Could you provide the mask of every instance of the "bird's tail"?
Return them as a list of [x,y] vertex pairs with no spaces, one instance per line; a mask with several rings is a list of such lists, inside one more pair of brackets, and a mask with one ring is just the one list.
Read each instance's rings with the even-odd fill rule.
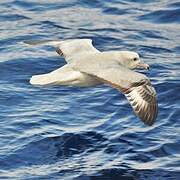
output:
[[35,75],[31,77],[30,82],[32,85],[48,85],[56,83],[55,82],[54,77],[53,77],[48,74],[43,74],[41,75]]

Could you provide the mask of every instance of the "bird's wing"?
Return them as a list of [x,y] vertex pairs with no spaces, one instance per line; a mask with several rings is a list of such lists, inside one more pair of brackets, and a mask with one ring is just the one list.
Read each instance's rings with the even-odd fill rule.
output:
[[[80,61],[73,64],[74,69],[78,70],[81,72],[91,75],[105,83],[109,84],[113,87],[121,91],[126,97],[130,103],[135,113],[144,123],[148,125],[152,125],[154,123],[157,116],[158,110],[158,106],[156,96],[156,92],[154,88],[152,86],[149,79],[144,75],[140,73],[135,72],[119,65],[115,64],[115,63],[110,66],[105,64],[106,62],[107,61],[103,61],[103,63],[99,60],[100,61],[95,61],[88,64],[87,60],[86,63],[80,62]],[[105,65],[103,65],[104,62]]]
[[56,48],[56,52],[61,56],[65,56],[64,57],[67,62],[70,62],[72,57],[79,54],[80,53],[98,52],[99,52],[92,44],[92,40],[90,39],[70,39],[68,40],[61,40],[63,41],[57,40],[48,40],[36,41],[31,40],[25,41],[23,42],[30,45],[39,45],[39,44],[52,46]]

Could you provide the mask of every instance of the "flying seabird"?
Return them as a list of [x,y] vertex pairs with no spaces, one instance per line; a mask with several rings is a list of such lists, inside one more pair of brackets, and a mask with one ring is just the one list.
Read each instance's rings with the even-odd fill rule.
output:
[[158,113],[158,106],[156,96],[156,92],[147,76],[144,75],[144,74],[133,71],[131,69],[140,68],[149,69],[149,65],[142,62],[141,61],[138,53],[130,51],[108,51],[102,52],[96,49],[92,44],[92,39],[72,39],[68,40],[59,41],[61,40],[33,41],[24,41],[24,43],[31,45],[38,45],[38,44],[54,46],[56,48],[56,52],[61,56],[63,56],[67,63],[65,65],[58,69],[46,74],[37,75],[31,76],[30,83],[34,85],[47,85],[51,84],[62,85],[68,85],[84,87],[94,86],[100,84],[104,83],[108,84],[117,89],[125,95],[132,107],[135,113],[145,124],[150,125],[154,123]]

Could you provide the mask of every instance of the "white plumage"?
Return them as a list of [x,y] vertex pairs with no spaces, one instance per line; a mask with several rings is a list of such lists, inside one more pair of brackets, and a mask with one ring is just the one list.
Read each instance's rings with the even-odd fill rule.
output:
[[98,84],[106,83],[119,90],[124,93],[133,108],[134,111],[145,124],[152,125],[156,119],[158,111],[158,107],[156,97],[156,93],[149,80],[145,75],[132,71],[131,69],[142,67],[148,70],[149,66],[146,64],[141,62],[138,54],[134,52],[128,51],[113,51],[101,52],[95,48],[92,44],[92,40],[88,39],[72,39],[74,40],[56,41],[25,41],[26,44],[35,45],[41,44],[54,46],[58,54],[65,57],[67,64],[62,67],[47,74],[35,75],[30,79],[30,83],[34,85],[47,85],[51,84],[62,85],[69,85],[85,87],[90,86],[94,86]]

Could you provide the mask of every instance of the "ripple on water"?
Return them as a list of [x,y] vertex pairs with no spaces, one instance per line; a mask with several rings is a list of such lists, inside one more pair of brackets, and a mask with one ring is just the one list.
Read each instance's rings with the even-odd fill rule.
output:
[[[69,158],[77,154],[86,153],[88,154],[93,152],[98,151],[104,147],[106,143],[107,139],[102,136],[102,135],[95,132],[85,132],[80,134],[68,133],[62,134],[61,136],[51,137],[44,138],[38,141],[34,141],[27,144],[22,147],[18,150],[11,153],[5,157],[2,157],[0,161],[0,165],[2,169],[17,168],[20,166],[24,166],[28,164],[30,165],[47,164],[51,164],[63,159]],[[31,156],[27,156],[27,154],[31,154]]]
[[121,15],[129,13],[128,10],[124,9],[121,9],[113,7],[108,7],[107,9],[106,7],[103,11],[104,14],[110,14],[117,15]]
[[[105,179],[151,179],[156,180],[173,179],[178,180],[180,176],[179,161],[180,152],[179,129],[180,110],[179,105],[180,94],[179,67],[179,55],[180,51],[179,40],[179,27],[180,3],[176,0],[169,1],[131,0],[103,0],[94,0],[40,1],[0,0],[0,27],[1,31],[0,48],[0,139],[0,179],[86,179],[90,180]],[[145,126],[134,114],[125,97],[118,91],[106,85],[88,88],[83,88],[60,86],[36,87],[29,85],[29,80],[32,75],[49,72],[65,64],[65,60],[57,55],[53,48],[46,46],[29,47],[20,42],[24,40],[38,39],[64,39],[79,38],[92,38],[95,46],[101,50],[133,50],[138,52],[143,60],[151,65],[151,71],[137,70],[149,76],[156,90],[159,104],[159,113],[156,123],[150,127]]]
[[1,14],[0,17],[0,21],[17,21],[26,19],[30,19],[30,18],[23,15],[15,14]]
[[179,23],[180,21],[180,8],[176,8],[178,9],[173,9],[159,10],[148,13],[144,15],[139,16],[138,20],[145,20],[150,21],[156,23]]
[[43,11],[54,10],[58,9],[71,7],[75,5],[74,4],[73,2],[60,2],[62,3],[54,2],[46,2],[26,1],[15,0],[13,3],[13,5],[19,8],[20,8],[30,11],[39,11],[37,12]]

